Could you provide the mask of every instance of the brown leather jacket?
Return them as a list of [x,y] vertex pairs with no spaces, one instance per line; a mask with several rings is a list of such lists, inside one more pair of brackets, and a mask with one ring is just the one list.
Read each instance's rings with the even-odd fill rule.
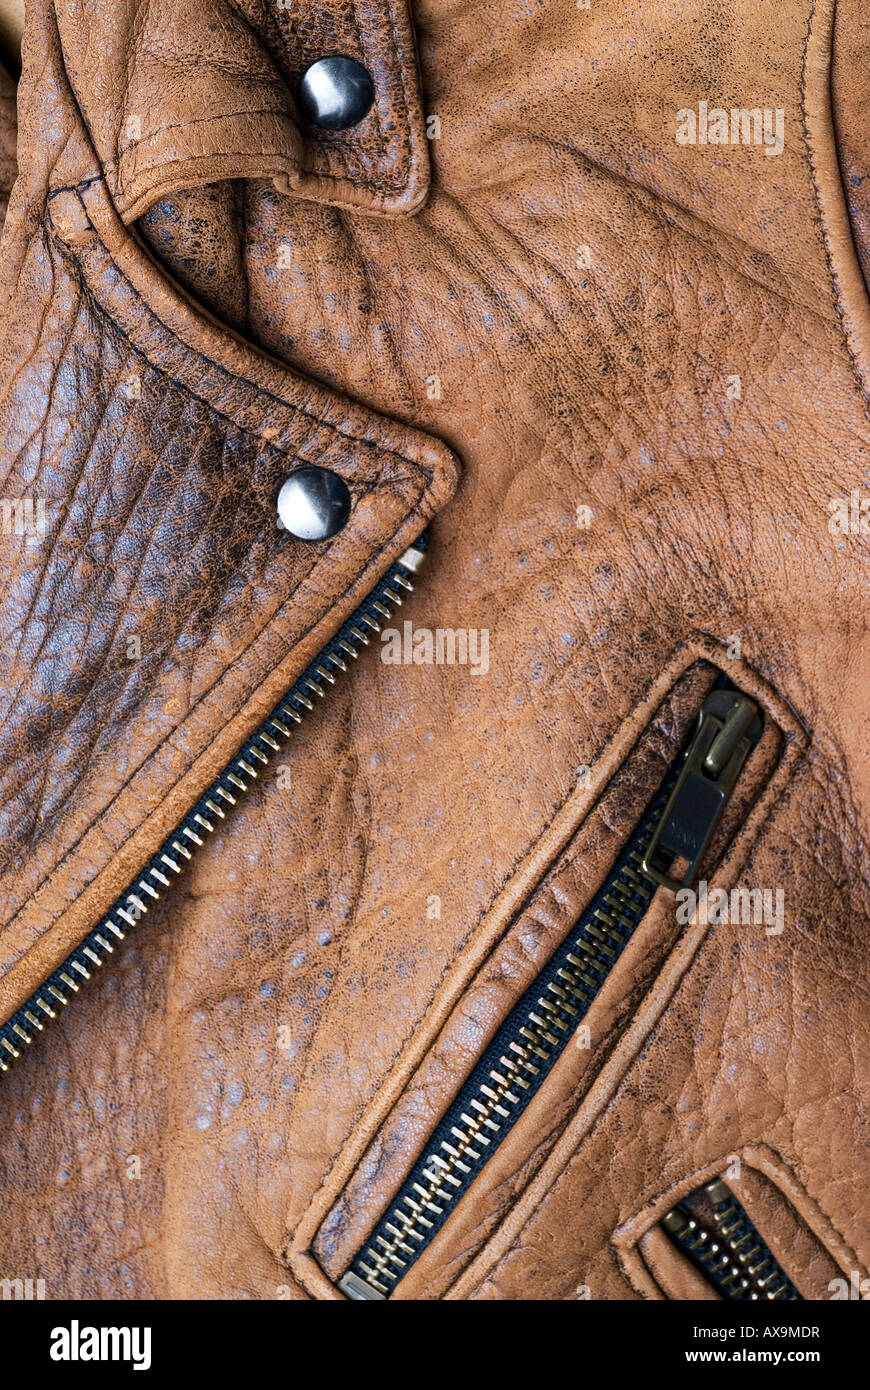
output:
[[[15,182],[3,235],[0,364],[3,556],[0,602],[0,1276],[44,1279],[49,1297],[528,1299],[732,1298],[739,1291],[824,1300],[868,1277],[867,1040],[870,771],[868,536],[870,529],[870,206],[867,36],[857,0],[616,2],[265,0],[28,0]],[[748,1231],[753,1259],[732,1238],[725,1273],[709,1260],[710,1240]],[[355,61],[320,84],[313,66],[337,54]]]

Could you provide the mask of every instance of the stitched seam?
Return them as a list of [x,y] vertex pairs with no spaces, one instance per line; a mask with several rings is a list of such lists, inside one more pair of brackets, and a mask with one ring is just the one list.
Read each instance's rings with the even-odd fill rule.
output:
[[[282,1248],[286,1258],[294,1257],[298,1254],[311,1259],[317,1264],[316,1258],[312,1251],[294,1252],[291,1248],[296,1232],[323,1191],[327,1187],[332,1174],[344,1154],[356,1128],[365,1114],[371,1103],[370,1099],[360,1107],[350,1123],[348,1134],[332,1161],[319,1186],[306,1205],[305,1209],[291,1230]],[[550,817],[547,825],[541,833],[507,871],[501,885],[497,888],[465,938],[460,948],[461,951],[473,938],[479,928],[481,922],[492,909],[493,904],[527,858],[531,857],[552,823],[562,811],[574,793],[572,791],[556,808]],[[782,787],[768,809],[765,819],[757,829],[747,853],[758,843],[780,800],[787,790],[787,785]],[[784,764],[793,745],[790,731],[777,722],[784,739],[783,750],[770,774],[769,782]],[[623,726],[648,696],[648,691],[632,705],[625,718],[607,741],[597,758],[603,758],[614,742]],[[698,661],[712,662],[712,656],[703,652],[696,652],[693,660],[677,673],[671,686],[663,698],[674,689],[677,683],[684,678]],[[521,1200],[522,1195],[501,1218],[482,1244],[475,1258],[476,1260],[496,1237],[501,1227]],[[393,1067],[413,1034],[409,1034],[407,1038],[401,1042],[393,1054],[385,1071],[385,1080],[389,1080]],[[429,1002],[430,1006],[446,976],[455,965],[455,961],[445,969],[433,990]],[[514,913],[497,941],[493,942],[493,950],[502,942],[516,918]],[[584,1138],[591,1137],[598,1123],[597,1119],[591,1128],[578,1143],[565,1165],[566,1169]],[[707,939],[708,932],[700,941],[685,973],[690,969]],[[392,1107],[385,1118],[377,1128],[375,1134],[382,1134],[394,1107]],[[619,1090],[634,1064],[633,1058],[615,1089]],[[437,1038],[437,1034],[426,1050],[421,1062],[430,1055]],[[353,1170],[355,1174],[368,1149],[368,1145]],[[613,1102],[611,1098],[600,1118],[603,1119]],[[477,1287],[481,1288],[491,1275],[486,1275]],[[534,1210],[524,1223],[523,1230],[534,1215]],[[480,971],[475,971],[468,983],[472,983]],[[801,755],[804,749],[798,748],[795,762]],[[340,1192],[329,1209],[332,1210],[341,1194]],[[461,1271],[456,1277],[454,1284],[463,1276]],[[558,1175],[548,1191],[549,1192],[558,1180]],[[547,876],[543,873],[540,880]],[[762,799],[766,793],[762,793]]]
[[[190,708],[184,718],[150,751],[145,759],[118,788],[109,802],[83,828],[78,837],[56,861],[31,891],[30,898],[34,897],[77,849],[96,824],[106,819],[119,798],[172,738],[182,731],[202,703],[217,692],[231,674],[237,662],[257,645],[264,631],[276,622],[286,605],[286,600],[275,612],[269,622],[225,668],[215,682]],[[418,511],[425,492],[421,492],[417,502],[379,546],[367,552],[362,567],[328,603],[320,617],[299,632],[284,655],[289,656],[335,606],[346,601],[351,588],[392,544],[399,529]],[[236,716],[244,704],[253,697],[280,663],[280,658],[255,685],[240,692],[228,718],[224,720],[224,727]],[[128,841],[142,827],[140,821],[131,827],[128,835],[113,847],[110,855],[100,872],[104,871]],[[8,921],[0,926],[0,934],[13,927],[28,903],[20,906]],[[45,936],[66,908],[62,908],[50,918],[40,937]],[[306,575],[287,597],[291,599],[311,575]],[[192,761],[196,761],[206,751],[203,747]],[[14,864],[13,860],[4,871],[4,876]],[[181,776],[185,776],[192,766],[191,762]],[[170,784],[177,785],[180,777]],[[26,950],[20,959],[26,958]]]
[[[605,1106],[590,1128],[583,1133],[545,1192],[529,1213],[510,1246],[468,1295],[478,1292],[498,1275],[499,1270],[513,1253],[530,1225],[575,1161],[581,1148],[592,1141],[600,1127],[608,1120],[619,1102],[619,1094],[641,1056],[639,1052],[630,1058]],[[666,1002],[657,1024],[662,1022],[684,980],[698,959],[713,930],[712,924],[700,940],[671,996]],[[523,1198],[522,1192],[516,1202],[505,1210],[472,1259],[481,1257],[507,1221],[515,1207]],[[786,789],[783,787],[773,801],[764,820],[757,830],[750,849],[757,844],[768,825]],[[784,763],[786,751],[785,747],[771,772],[771,778]],[[551,1147],[555,1148],[570,1126],[569,1118]],[[464,1271],[460,1271],[444,1292],[449,1292],[463,1276]],[[619,1254],[611,1236],[607,1246],[613,1253]],[[745,1140],[741,1147],[754,1143],[767,1143],[767,1140]],[[656,989],[655,979],[645,993],[645,997]]]
[[[95,237],[106,256],[129,291],[152,318],[186,351],[199,357],[232,382],[242,382],[252,388],[259,395],[352,443],[374,448],[384,455],[400,460],[423,473],[431,483],[434,471],[418,460],[377,441],[354,435],[299,405],[280,396],[241,373],[232,372],[203,349],[192,346],[158,315],[145,297],[131,282],[102,239],[95,227]],[[210,410],[259,441],[261,436],[222,412],[207,399],[173,376],[165,367],[154,361],[145,349],[138,347],[115,321],[96,296],[81,260],[53,230],[49,234],[64,259],[70,259],[81,275],[81,280],[93,304],[108,320],[116,331],[156,370],[198,399]],[[294,451],[293,457],[303,457]],[[288,452],[279,449],[286,457]]]
[[[254,109],[222,113],[187,121],[178,122],[157,128],[140,141],[131,143],[119,150],[117,158],[100,165],[106,174],[120,170],[120,166],[126,157],[161,136],[176,129],[195,130],[200,127],[222,120],[231,120],[253,116],[272,115],[279,117],[296,128],[290,113],[280,108],[254,108]],[[263,152],[249,149],[245,151],[237,150],[214,152],[222,158],[226,155],[247,154],[254,157]],[[205,157],[193,155],[193,159]],[[185,159],[171,162],[187,162]]]
[[[107,174],[117,172],[123,190],[124,182],[120,172],[122,161],[142,145],[178,128],[194,130],[219,120],[231,120],[249,116],[272,115],[289,122],[298,129],[290,113],[284,109],[268,107],[234,112],[227,112],[187,122],[178,122],[156,128],[143,142],[128,145],[118,153],[117,157],[101,166]],[[413,154],[410,145],[399,175],[390,179],[384,177],[374,178],[356,174],[348,167],[346,160],[342,159],[342,176],[358,186],[375,188],[380,192],[400,193],[408,184],[413,163]],[[390,22],[396,57],[393,67],[398,69],[399,79],[398,88],[402,95],[405,123],[410,132],[412,126],[410,96],[402,56],[394,2],[390,0]],[[341,142],[360,148],[360,144],[345,136],[340,143],[338,139],[329,142],[308,134],[308,141],[323,150],[326,157],[323,167],[311,166],[310,172],[334,179],[327,151],[334,149],[341,153]],[[388,143],[380,128],[380,111],[375,103],[381,158],[388,159]],[[220,158],[249,156],[256,157],[264,151],[240,150],[220,151]],[[187,163],[183,158],[172,162]]]
[[[576,791],[575,787],[555,809],[537,839],[527,846],[508,868],[458,947],[460,953],[474,937],[499,896],[510,883],[526,859],[530,858],[556,818]],[[285,1242],[284,1249],[289,1256],[295,1231],[325,1189],[349,1142],[371,1103],[371,1096],[361,1104],[349,1123],[347,1136],[324,1174],[319,1186],[308,1202],[305,1209]],[[384,1076],[387,1081],[394,1067],[416,1032],[415,1027],[397,1044],[384,1070]],[[422,1014],[428,1010],[445,980],[457,963],[455,959],[447,964],[433,985]],[[493,950],[502,942],[519,915],[512,914],[498,940],[493,943]],[[383,1131],[392,1111],[392,1107],[385,1120],[377,1129],[372,1140]],[[430,1056],[434,1042],[427,1049],[421,1062]],[[333,1202],[330,1212],[343,1193],[344,1186]],[[470,986],[479,974],[478,969],[468,982]],[[360,1163],[370,1146],[366,1145]],[[354,1168],[354,1174],[360,1166],[358,1162]],[[312,1252],[308,1251],[312,1259],[316,1259]]]
[[[818,1209],[830,1224],[831,1228],[841,1241],[846,1251],[854,1263],[863,1267],[864,1263],[853,1246],[850,1240],[846,1238],[820,1200],[797,1175],[792,1164],[767,1140],[756,1140],[755,1142],[770,1150],[789,1174],[803,1193]],[[805,1220],[776,1182],[761,1169],[749,1164],[758,1172],[775,1186],[778,1192],[801,1220]],[[748,1145],[744,1143],[740,1148],[745,1149]],[[818,1239],[816,1233],[812,1232],[813,1236]]]
[[[846,348],[858,388],[864,401],[865,407],[870,411],[870,391],[864,381],[857,355],[843,321],[846,308],[834,262],[827,220],[818,177],[816,159],[810,132],[807,97],[808,54],[817,8],[817,0],[812,0],[803,52],[801,83],[801,107],[802,123],[815,202],[822,231],[822,242],[825,261],[830,279],[832,299],[836,309],[840,332]],[[847,219],[851,229],[851,221],[847,211]],[[830,63],[828,69],[828,79],[830,83]]]
[[[84,177],[76,184],[71,185],[67,184],[60,185],[49,192],[45,198],[48,203],[63,192],[79,193],[96,183],[104,181],[104,174],[101,172]],[[329,205],[337,208],[357,211],[361,207],[365,208],[367,204],[360,198],[352,199],[341,199],[329,196],[328,188],[324,196]],[[327,173],[312,171],[303,171],[304,178],[336,184],[342,181]],[[362,192],[366,191],[363,187]]]
[[[527,845],[508,868],[458,947],[458,952],[462,951],[475,936],[482,922],[492,909],[495,902],[517,874],[523,863],[532,857],[541,842],[549,832],[551,825],[563,811],[576,792],[576,785],[553,810],[538,837]],[[288,1250],[296,1230],[327,1185],[334,1169],[340,1160],[356,1129],[372,1102],[371,1097],[362,1103],[350,1122],[347,1135],[324,1176],[318,1188],[309,1201],[285,1244]],[[649,695],[648,689],[636,700],[597,755],[596,762],[604,759],[625,725]],[[396,1047],[384,1071],[384,1079],[388,1081],[396,1063],[416,1031],[415,1026]],[[445,966],[432,988],[423,1013],[429,1009],[445,979],[456,966],[457,957]],[[692,659],[677,675],[665,698],[699,661],[710,661],[709,657],[695,653]],[[509,919],[497,940],[493,942],[493,951],[503,941],[523,909],[524,903]],[[440,1034],[440,1029],[421,1058],[421,1063],[430,1056]],[[479,966],[462,990],[463,997],[480,973]],[[384,1129],[395,1106],[393,1106],[375,1132],[379,1135]],[[542,882],[550,872],[549,868],[542,873],[538,882]],[[367,1145],[360,1160],[364,1158],[369,1146]],[[360,1166],[358,1162],[354,1168],[354,1174]],[[488,1240],[497,1233],[497,1226]],[[538,890],[533,888],[529,897]],[[588,813],[595,811],[593,805]]]
[[[273,440],[264,440],[262,435],[248,426],[241,424],[167,369],[154,362],[148,355],[112,317],[108,310],[97,300],[89,284],[82,282],[95,315],[106,323],[128,346],[131,353],[145,362],[149,369],[166,380],[223,422],[236,433],[248,436],[262,449],[268,449],[289,460],[317,465],[323,454],[318,454],[313,458],[296,448],[282,448]],[[380,453],[388,454],[393,451],[380,449],[375,441],[356,440],[357,443],[364,444]],[[396,455],[413,469],[426,474],[426,470],[412,460],[407,460],[401,455]],[[299,413],[317,424],[317,417],[308,415],[300,409]],[[212,359],[201,354],[212,366],[219,367]],[[158,319],[162,327],[168,327]],[[342,436],[350,439],[354,436]],[[376,482],[373,487],[381,485]]]
[[[366,210],[384,204],[392,193],[402,193],[408,184],[394,191],[387,188],[385,193],[372,182],[367,185],[354,185],[349,178],[339,178],[326,172],[305,170],[302,177],[331,185],[350,184],[352,189],[360,188],[360,196],[354,197],[348,196],[341,198],[332,196],[329,186],[324,190],[318,189],[316,196],[323,199],[324,203],[337,209],[357,212],[361,209]],[[372,191],[371,201],[367,201],[362,195]],[[303,200],[307,196],[313,200],[315,195],[298,194]],[[279,192],[287,192],[291,190],[279,188]],[[386,209],[385,215],[390,215],[390,210]]]
[[[841,1231],[821,1202],[798,1176],[794,1167],[769,1140],[755,1138],[741,1142],[737,1151],[751,1170],[759,1174],[774,1188],[786,1205],[807,1228],[814,1240],[818,1241],[827,1254],[831,1253],[777,1181],[761,1167],[746,1158],[746,1150],[755,1147],[761,1147],[772,1153],[803,1194],[827,1220],[831,1228],[842,1244],[851,1261],[863,1269],[864,1263],[850,1241]],[[645,1209],[661,1201],[676,1185],[672,1185],[654,1194],[644,1205]],[[614,1241],[617,1231],[613,1231],[607,1246],[622,1266],[620,1247]],[[627,1249],[636,1251],[643,1258],[639,1248],[639,1242],[657,1223],[652,1224]],[[712,1161],[714,1165],[727,1163],[728,1154]],[[680,1182],[693,1180],[696,1174],[689,1174]],[[661,1288],[650,1269],[650,1278]],[[704,1172],[710,1165],[705,1165],[698,1172]]]
[[[553,917],[565,920],[558,929],[559,940],[563,942],[576,924],[577,914],[564,907],[555,894],[554,884],[561,875],[576,868],[578,859],[584,858],[585,850],[579,841],[590,822],[602,818],[601,804],[616,777],[623,771],[630,758],[637,754],[640,745],[650,735],[653,720],[641,730],[637,741],[628,752],[617,770],[602,788],[599,797],[572,832],[564,850],[556,856],[532,886],[506,924],[504,930],[485,959],[474,972],[463,989],[461,999],[451,1009],[447,1017],[421,1058],[414,1076],[428,1063],[437,1051],[460,1003],[473,1002],[474,991],[487,981],[486,970],[491,966],[494,955],[528,918],[535,922],[537,913],[549,911]],[[367,1154],[377,1142],[386,1140],[388,1148],[390,1134],[395,1132],[397,1122],[396,1114],[408,1092],[407,1085],[373,1135],[362,1157],[318,1229],[320,1230],[328,1216],[332,1214],[362,1168]],[[468,1079],[469,1072],[465,1077],[461,1077],[445,1102],[439,1107],[436,1119],[429,1132],[430,1139]],[[544,960],[524,988],[515,996],[514,1004],[521,999],[525,988],[532,988],[538,975],[547,966]],[[692,663],[677,678],[665,699],[674,694],[676,687],[689,675],[696,663]],[[570,1123],[569,1116],[557,1130],[550,1146],[551,1151]],[[546,834],[553,821],[566,803],[563,803],[550,820],[542,835]],[[501,1023],[506,1019],[513,1005],[509,1004],[502,1016]],[[484,917],[501,890],[500,887],[484,912]],[[477,1062],[489,1046],[487,1041],[478,1054]],[[529,853],[534,853],[535,845],[517,863],[522,863]],[[679,750],[679,744],[672,757],[677,757]],[[391,1197],[387,1207],[396,1199]],[[521,1115],[516,1123],[523,1121]],[[508,870],[508,881],[512,871]]]
[[[104,808],[98,811],[82,830],[79,836],[55,862],[31,892],[31,898],[37,894],[46,883],[78,848],[97,823],[106,819],[118,799],[171,739],[184,729],[191,717],[205,700],[216,693],[231,673],[235,664],[257,644],[266,628],[263,628],[227,666],[212,686],[190,708],[185,716],[148,754],[145,761],[132,771]],[[331,599],[321,616],[302,630],[293,640],[286,654],[291,654],[335,605],[345,602],[351,588],[372,565],[373,561],[391,545],[399,528],[397,527],[377,548],[367,552],[363,566],[344,588]],[[278,662],[253,687],[240,692],[225,725],[238,714],[243,704],[254,697]],[[140,821],[131,827],[127,836],[113,847],[110,855],[100,872],[104,871],[128,841],[142,827]],[[28,904],[22,904],[8,921],[0,927],[0,932],[4,932],[14,925]],[[41,936],[46,934],[66,909],[62,908],[51,917]],[[401,521],[401,526],[419,510],[422,494],[411,510]],[[271,626],[280,616],[285,605],[281,604],[266,626]],[[291,598],[310,576],[306,575],[287,598]],[[206,749],[202,748],[193,760],[197,760]],[[191,763],[182,776],[190,771]],[[177,785],[180,777],[171,784]],[[20,959],[26,958],[26,950]],[[8,872],[12,864],[4,872]]]

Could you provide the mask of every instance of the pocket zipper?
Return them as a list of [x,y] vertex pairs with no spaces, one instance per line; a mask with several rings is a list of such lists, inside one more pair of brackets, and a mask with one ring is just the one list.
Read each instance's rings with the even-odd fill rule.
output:
[[[749,753],[760,737],[763,723],[758,707],[723,675],[702,703],[694,732],[686,749],[676,757],[608,875],[570,933],[504,1021],[435,1130],[425,1150],[386,1213],[337,1285],[353,1301],[384,1301],[445,1224],[450,1214],[546,1080],[647,910],[660,883],[675,889],[691,883]],[[675,862],[687,865],[679,879],[673,877]]]
[[676,1205],[659,1223],[676,1247],[706,1279],[721,1298],[727,1301],[802,1301],[802,1296],[784,1272],[737,1198],[721,1178],[717,1178],[695,1191]]
[[315,701],[326,699],[337,682],[381,628],[381,622],[391,620],[406,595],[414,590],[412,579],[424,564],[429,534],[425,532],[401,556],[305,670],[295,684],[160,847],[95,928],[82,941],[0,1029],[0,1072],[8,1071],[13,1060],[21,1056],[21,1045],[29,1046],[68,1003],[93,976],[153,903],[161,900],[205,842],[203,835],[211,834],[238,803],[273,757],[283,750],[298,725],[316,708]]

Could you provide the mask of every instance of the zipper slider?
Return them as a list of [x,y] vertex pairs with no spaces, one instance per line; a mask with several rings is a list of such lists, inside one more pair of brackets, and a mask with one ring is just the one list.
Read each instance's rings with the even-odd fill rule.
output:
[[[696,729],[685,755],[684,763],[642,861],[643,870],[653,880],[674,891],[691,886],[716,826],[749,754],[761,736],[762,718],[756,703],[736,689],[716,688],[709,693],[702,704]],[[676,859],[686,861],[687,867],[681,880],[667,872]]]

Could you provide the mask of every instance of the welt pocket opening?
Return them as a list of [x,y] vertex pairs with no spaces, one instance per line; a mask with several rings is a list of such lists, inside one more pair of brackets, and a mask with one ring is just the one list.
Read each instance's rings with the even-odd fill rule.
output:
[[[659,1247],[658,1260],[666,1267],[681,1263],[690,1267],[716,1298],[729,1301],[799,1301],[802,1296],[739,1199],[723,1178],[717,1176],[690,1192],[665,1215],[656,1230],[648,1233],[644,1240],[648,1242],[656,1235],[665,1235],[664,1251]],[[689,1271],[686,1267],[680,1274],[685,1281]]]
[[780,1156],[763,1145],[748,1145],[671,1188],[615,1232],[613,1242],[619,1260],[632,1285],[644,1298],[662,1300],[764,1302],[819,1301],[838,1297],[842,1285],[865,1275],[853,1252],[847,1250],[828,1219]]
[[[789,740],[770,704],[755,692],[736,742],[752,727],[752,738],[741,748],[740,767],[712,825],[704,821],[703,835],[681,834],[680,818],[688,810],[703,820],[706,789],[686,787],[699,739],[709,747],[723,724],[706,722],[709,710],[742,696],[705,651],[680,671],[563,851],[535,886],[352,1172],[323,1213],[299,1257],[320,1270],[344,1296],[360,1299],[443,1297],[464,1266],[479,1252],[545,1160],[656,980],[682,929],[675,917],[673,890],[688,865],[695,880],[722,864],[770,786]],[[477,1028],[477,1046],[469,1046],[470,1023]]]

